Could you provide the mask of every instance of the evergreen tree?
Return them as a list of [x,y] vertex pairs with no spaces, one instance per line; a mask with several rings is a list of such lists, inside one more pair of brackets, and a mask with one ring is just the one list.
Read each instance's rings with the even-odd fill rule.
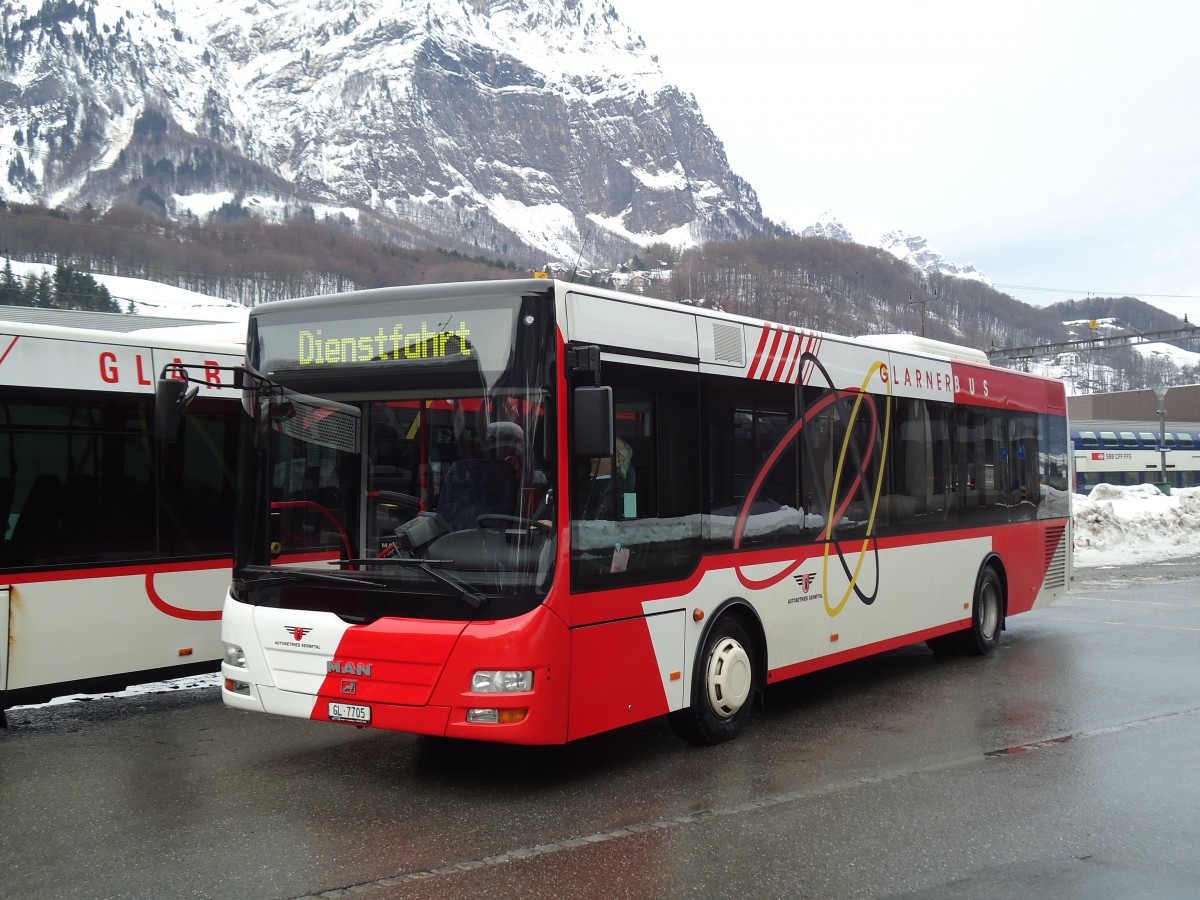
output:
[[3,274],[0,278],[0,305],[21,305],[22,288],[20,279],[16,276],[12,269],[11,260],[6,259]]
[[77,272],[61,262],[56,268],[53,278],[54,288],[54,304],[57,308],[120,313],[120,305],[114,300],[106,287],[98,282],[90,274]]
[[50,273],[44,271],[41,276],[36,278],[31,277],[26,280],[26,291],[30,301],[26,305],[45,309],[55,308],[53,279]]

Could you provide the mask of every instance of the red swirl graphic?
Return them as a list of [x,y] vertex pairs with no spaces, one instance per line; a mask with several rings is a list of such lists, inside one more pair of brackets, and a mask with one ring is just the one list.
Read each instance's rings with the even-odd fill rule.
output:
[[161,597],[154,585],[154,573],[149,571],[146,575],[146,593],[153,606],[161,612],[169,616],[190,621],[214,621],[221,619],[221,610],[193,610],[181,608],[170,604]]
[[[734,550],[740,549],[751,509],[764,483],[780,457],[808,423],[817,415],[836,403],[852,400],[863,404],[870,419],[870,440],[863,455],[868,460],[875,454],[875,438],[878,422],[878,411],[874,398],[863,388],[836,389],[824,368],[811,353],[806,352],[801,356],[806,365],[810,363],[824,376],[829,389],[789,427],[763,462],[746,496],[736,522],[732,543]],[[851,589],[869,606],[875,599],[874,592],[867,596],[857,586],[857,573],[851,574],[842,551],[841,542],[833,534],[834,524],[842,518],[854,500],[863,490],[866,471],[860,466],[843,496],[837,498],[836,491],[832,498],[838,505],[827,512],[824,539],[826,556],[832,546],[851,581]],[[735,566],[736,576],[745,587],[752,590],[768,588],[782,582],[810,558],[806,556],[786,565],[779,571],[761,579],[750,578],[740,565]],[[869,535],[864,550],[868,544],[878,553],[875,536]],[[843,445],[841,462],[845,462],[845,449]]]

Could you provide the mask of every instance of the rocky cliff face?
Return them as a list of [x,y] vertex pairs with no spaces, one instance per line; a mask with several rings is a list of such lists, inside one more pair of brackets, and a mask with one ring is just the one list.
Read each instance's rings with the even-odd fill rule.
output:
[[750,186],[730,170],[722,145],[704,122],[693,98],[666,82],[654,57],[605,0],[278,0],[270,4],[231,0],[126,2],[13,0],[2,14],[5,67],[0,76],[0,190],[10,200],[105,209],[120,201],[152,206],[168,217],[253,214],[279,219],[295,215],[340,216],[361,230],[412,245],[448,247],[531,261],[561,258],[603,264],[657,240],[682,245],[775,232]]

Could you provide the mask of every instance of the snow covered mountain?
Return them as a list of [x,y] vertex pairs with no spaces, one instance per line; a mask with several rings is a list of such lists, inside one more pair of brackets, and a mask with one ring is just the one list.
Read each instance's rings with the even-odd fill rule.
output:
[[0,191],[7,200],[106,210],[119,202],[139,204],[170,218],[258,215],[279,221],[291,216],[330,217],[402,245],[447,247],[530,261],[560,258],[600,264],[660,240],[679,246],[779,231],[762,213],[755,191],[729,168],[722,144],[706,125],[692,96],[667,83],[654,56],[606,0],[128,0],[6,0],[0,15],[5,63],[0,79]]
[[816,220],[801,231],[802,236],[819,236],[834,240],[878,247],[921,271],[977,281],[992,287],[992,280],[969,263],[964,264],[954,263],[946,259],[922,237],[908,234],[900,229],[876,223],[858,223],[852,226],[843,223],[830,211],[825,211]]

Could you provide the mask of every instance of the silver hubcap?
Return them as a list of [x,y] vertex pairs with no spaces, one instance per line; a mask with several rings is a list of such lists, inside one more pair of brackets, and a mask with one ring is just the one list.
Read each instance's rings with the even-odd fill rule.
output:
[[982,585],[979,600],[979,625],[982,636],[989,641],[994,639],[998,631],[1000,616],[1000,603],[999,590],[993,582],[986,582]]

